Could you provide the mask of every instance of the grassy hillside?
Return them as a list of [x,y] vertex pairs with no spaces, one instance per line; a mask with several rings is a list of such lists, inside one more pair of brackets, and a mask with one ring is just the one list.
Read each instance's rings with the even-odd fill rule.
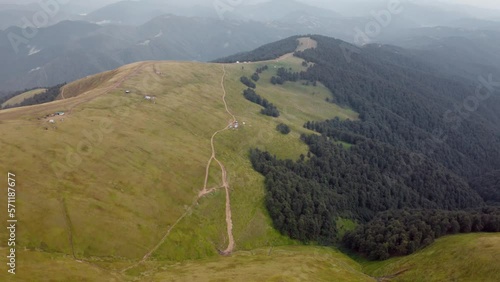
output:
[[310,246],[311,247],[283,247],[260,249],[247,252],[239,252],[230,258],[225,257],[208,259],[197,261],[190,261],[171,266],[153,276],[153,281],[334,281],[374,281],[374,279],[362,273],[360,265],[351,260],[341,253],[330,249]]
[[101,73],[91,76],[87,77],[87,78],[75,81],[64,86],[61,90],[61,94],[56,99],[65,99],[78,96],[101,86],[106,83],[117,75],[117,70],[110,71]]
[[[85,79],[65,86],[72,97],[37,106],[0,111],[0,131],[9,133],[0,136],[0,159],[10,161],[0,163],[0,173],[12,172],[16,174],[18,189],[17,207],[18,273],[15,278],[0,271],[0,281],[32,281],[41,277],[50,277],[56,281],[247,281],[250,275],[256,281],[374,281],[363,272],[360,264],[332,248],[304,246],[281,235],[273,229],[263,201],[265,194],[262,176],[253,170],[248,158],[248,149],[257,147],[271,152],[282,158],[296,159],[307,152],[307,146],[299,140],[300,133],[313,133],[301,127],[308,120],[322,120],[335,117],[357,119],[357,113],[324,101],[331,93],[323,86],[305,86],[300,82],[273,87],[268,80],[280,66],[300,70],[302,61],[293,57],[280,61],[227,65],[171,62],[144,62],[123,67],[113,72]],[[221,81],[225,70],[224,85],[228,107],[240,123],[240,129],[222,131],[214,140],[217,157],[228,171],[235,251],[230,257],[219,256],[218,251],[226,247],[228,239],[225,216],[225,193],[222,188],[202,198],[197,197],[203,187],[207,162],[211,154],[210,140],[214,132],[226,128],[232,118],[224,107]],[[278,107],[281,112],[279,119],[260,115],[261,107],[243,99],[242,90],[246,88],[239,82],[240,75],[250,76],[257,68],[267,64],[270,69],[262,74],[256,91]],[[369,263],[366,269],[369,274],[382,276],[401,267],[399,259],[378,265]],[[221,168],[212,162],[208,180],[208,188],[222,187]],[[44,115],[63,110],[66,114],[50,125]],[[287,123],[293,130],[288,136],[275,131],[278,123]],[[8,235],[4,228],[0,233],[1,242],[5,242]],[[0,209],[6,209],[6,201],[1,200]],[[144,95],[152,96],[155,100],[145,100]],[[0,220],[5,222],[6,218],[2,212]],[[484,264],[493,264],[485,257]],[[8,252],[1,246],[1,253]]]
[[[223,65],[168,62],[145,62],[124,67],[114,72],[90,77],[64,87],[69,97],[44,105],[10,110],[0,113],[0,129],[10,134],[0,137],[0,144],[10,149],[0,152],[0,159],[10,159],[9,163],[1,163],[0,170],[16,172],[19,182],[18,213],[19,222],[18,243],[28,251],[70,260],[74,258],[117,272],[133,265],[154,248],[168,232],[166,239],[151,255],[153,259],[173,262],[218,257],[217,250],[223,248],[227,239],[225,216],[225,193],[220,190],[201,199],[196,198],[203,185],[206,163],[211,154],[210,138],[214,132],[227,126],[230,119],[223,106],[221,81],[223,73]],[[227,75],[224,80],[228,105],[242,125],[238,130],[226,130],[215,138],[217,156],[227,169],[230,184],[236,252],[265,247],[298,244],[282,236],[273,229],[263,204],[264,190],[262,176],[253,170],[247,156],[248,150],[254,146],[269,150],[280,156],[294,159],[307,152],[307,148],[299,139],[300,133],[309,132],[301,127],[308,120],[320,120],[336,116],[356,118],[355,113],[324,102],[329,94],[325,87],[305,87],[298,83],[275,88],[264,78],[259,84],[260,93],[282,109],[282,117],[275,119],[261,115],[260,108],[244,99],[241,93],[244,87],[238,80],[241,75],[251,75],[260,64],[247,64],[243,70],[240,65],[225,65]],[[209,188],[221,186],[220,169],[212,164],[209,180]],[[285,137],[274,129],[281,122],[289,124],[294,132]],[[57,111],[66,111],[66,115],[50,125],[44,116]],[[277,64],[300,68],[301,60],[291,59]],[[126,271],[132,275],[142,273],[140,266]],[[157,97],[154,101],[144,99],[145,95]],[[6,238],[7,234],[2,230],[1,237]],[[132,91],[125,95],[125,89]]]
[[436,242],[427,248],[407,257],[395,258],[381,262],[367,262],[364,271],[368,274],[375,277],[385,277],[390,278],[394,274],[401,273],[393,278],[393,281],[500,281],[500,265],[497,263],[500,258],[500,234],[482,234],[470,234],[450,236],[438,239]]
[[8,100],[1,105],[1,107],[9,106],[13,106],[14,105],[19,104],[24,101],[24,100],[32,97],[38,94],[45,92],[48,89],[41,88],[40,89],[36,89],[22,93],[22,94],[17,95],[14,97]]

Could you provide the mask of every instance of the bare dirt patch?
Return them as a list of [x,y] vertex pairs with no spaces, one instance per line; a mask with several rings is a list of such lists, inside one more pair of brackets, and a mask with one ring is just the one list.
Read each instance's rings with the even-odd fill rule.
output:
[[298,38],[299,44],[296,50],[297,51],[304,51],[309,49],[313,49],[317,48],[318,42],[309,37]]

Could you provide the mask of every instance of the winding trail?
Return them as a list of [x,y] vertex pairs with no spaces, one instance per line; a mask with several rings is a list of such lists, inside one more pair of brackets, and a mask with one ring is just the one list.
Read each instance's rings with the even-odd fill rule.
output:
[[165,242],[167,238],[170,234],[174,227],[181,222],[183,218],[187,216],[192,210],[192,209],[195,204],[194,202],[177,220],[172,226],[170,226],[166,233],[161,239],[149,252],[145,254],[141,260],[121,270],[121,274],[143,263],[150,258],[153,253]]
[[61,96],[62,100],[66,99],[64,95],[65,86],[64,88],[64,85],[61,89]]
[[[181,222],[192,210],[194,206],[198,204],[198,200],[211,193],[219,189],[225,188],[226,200],[225,207],[228,238],[228,245],[226,249],[218,252],[225,256],[229,255],[233,252],[235,245],[234,237],[232,231],[233,227],[230,197],[230,187],[227,175],[227,171],[223,163],[218,160],[216,156],[215,141],[215,137],[220,133],[229,129],[229,125],[224,128],[217,131],[211,136],[211,143],[212,155],[207,163],[205,179],[203,188],[199,193],[197,198],[193,203],[176,221],[172,226],[170,226],[166,233],[162,238],[149,252],[145,254],[141,260],[121,270],[120,273],[123,273],[143,263],[151,257],[151,256],[166,240],[175,226]],[[207,187],[210,168],[212,161],[216,161],[221,169],[222,186],[209,189]],[[221,85],[223,93],[222,99],[225,106],[226,111],[232,118],[233,123],[237,121],[236,117],[229,109],[226,99],[227,92],[226,92],[224,84],[226,73],[224,65],[222,65],[223,74],[221,81]]]
[[[216,151],[214,143],[215,137],[220,133],[224,131],[229,129],[229,125],[222,129],[217,131],[212,135],[211,140],[211,145],[212,153],[211,157],[207,163],[206,170],[204,185],[203,189],[199,192],[199,198],[211,193],[218,188],[207,189],[210,168],[212,161],[216,161],[221,169],[222,184],[221,188],[225,188],[226,200],[226,206],[225,210],[226,214],[226,222],[228,237],[228,245],[226,249],[219,252],[223,255],[230,255],[234,249],[235,243],[232,231],[233,227],[230,197],[230,187],[227,175],[227,171],[223,163],[218,160],[216,156]],[[227,93],[224,84],[226,73],[224,64],[222,67],[223,73],[221,81],[221,86],[223,93],[222,99],[225,106],[226,111],[232,118],[232,123],[236,122],[237,120],[235,116],[229,109],[226,99]]]

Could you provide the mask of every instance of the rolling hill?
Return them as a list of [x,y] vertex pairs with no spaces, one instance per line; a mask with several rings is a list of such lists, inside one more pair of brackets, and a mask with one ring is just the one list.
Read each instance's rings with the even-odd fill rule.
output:
[[[256,148],[291,163],[309,160],[309,149],[301,135],[319,136],[318,132],[303,127],[307,122],[331,119],[344,122],[363,122],[364,117],[350,107],[330,102],[339,93],[330,91],[326,82],[302,80],[288,81],[282,85],[270,83],[280,69],[298,72],[314,69],[313,55],[331,45],[322,37],[300,39],[313,49],[302,48],[301,54],[310,56],[308,62],[285,51],[266,61],[230,64],[156,61],[139,62],[64,85],[59,100],[45,104],[0,111],[0,128],[5,133],[0,138],[1,146],[9,149],[0,151],[0,159],[10,161],[0,163],[0,171],[15,173],[17,182],[18,254],[19,269],[15,280],[4,272],[0,273],[1,281],[31,281],[39,277],[50,277],[56,281],[209,281],[218,280],[241,281],[253,276],[256,281],[304,280],[327,281],[374,281],[378,277],[389,276],[409,267],[416,271],[426,266],[426,249],[406,258],[396,258],[378,266],[358,258],[354,259],[334,247],[319,247],[313,242],[304,244],[277,231],[266,207],[266,178],[253,169],[249,151]],[[482,250],[495,253],[498,235],[475,234],[440,239],[432,248],[444,254],[443,267],[463,267],[456,277],[465,280],[474,278],[473,265],[462,266],[450,247],[456,238],[467,242],[464,252],[476,247],[481,250],[471,253],[468,259],[481,258],[486,278],[495,278],[495,257],[483,256]],[[280,110],[280,117],[274,118],[261,114],[262,107],[245,99],[242,93],[247,87],[239,81],[242,76],[250,77],[265,66],[256,85],[256,91]],[[280,134],[275,128],[282,122],[292,128],[289,135]],[[428,275],[439,275],[440,269],[433,268]],[[334,139],[335,146],[352,146]],[[3,242],[8,235],[4,229],[0,234]],[[65,116],[50,116],[63,110]],[[363,55],[377,53],[368,48]],[[6,210],[5,201],[1,201],[0,208]],[[299,45],[294,36],[289,41]],[[6,222],[6,215],[2,213],[0,219]]]
[[386,277],[385,281],[486,281],[498,281],[499,266],[495,264],[490,264],[491,260],[498,259],[499,255],[500,237],[498,234],[469,234],[463,235],[446,237],[438,240],[435,244],[428,248],[413,255],[403,258],[397,258],[382,262],[372,262],[364,264],[364,271],[369,274],[375,277]]
[[[112,72],[100,83],[91,83],[102,76],[91,77],[66,86],[63,93],[82,91],[73,97],[42,105],[1,111],[2,129],[13,133],[1,138],[2,145],[10,148],[1,158],[14,158],[7,168],[2,165],[2,170],[14,169],[20,181],[19,188],[37,186],[18,199],[20,224],[24,226],[18,235],[19,244],[43,257],[50,255],[64,259],[64,254],[118,273],[140,261],[145,254],[157,247],[151,254],[153,261],[181,261],[214,257],[227,241],[224,201],[225,193],[219,190],[198,200],[198,194],[202,189],[207,161],[210,157],[210,138],[214,132],[227,127],[230,118],[223,107],[221,81],[224,69],[228,72],[224,82],[229,108],[244,125],[238,130],[226,130],[216,137],[217,158],[225,165],[231,185],[231,203],[233,207],[234,235],[238,252],[270,246],[297,244],[273,230],[262,202],[263,195],[262,177],[252,170],[246,152],[253,146],[269,149],[275,148],[275,153],[283,157],[298,158],[307,148],[299,139],[299,133],[308,131],[301,126],[308,119],[320,120],[334,116],[357,118],[355,113],[323,101],[330,95],[325,87],[307,87],[298,83],[294,86],[275,87],[268,83],[261,83],[267,99],[282,105],[282,117],[274,120],[259,114],[259,107],[245,100],[241,94],[243,87],[239,81],[241,74],[251,74],[256,67],[265,64],[229,65],[165,62],[146,62],[126,66]],[[209,167],[208,188],[219,188],[221,171],[215,164]],[[274,129],[280,121],[289,124],[295,132],[283,137]],[[287,61],[269,62],[270,66],[287,66],[301,69],[300,60],[293,58]],[[49,124],[45,115],[64,110],[66,114],[53,125]],[[157,97],[154,102],[144,99],[145,95]],[[169,234],[162,244],[158,244],[168,230]],[[137,267],[125,272],[134,275]]]
[[0,108],[3,108],[7,106],[12,106],[20,103],[25,99],[32,97],[37,94],[43,93],[43,92],[47,90],[43,88],[39,89],[37,89],[29,91],[19,94],[3,103],[2,103]]

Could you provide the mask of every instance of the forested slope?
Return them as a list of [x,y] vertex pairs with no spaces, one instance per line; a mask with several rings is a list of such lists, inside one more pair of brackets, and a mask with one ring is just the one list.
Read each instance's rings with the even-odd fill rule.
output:
[[[357,121],[336,119],[319,122],[308,122],[304,126],[322,135],[302,136],[303,141],[310,147],[310,152],[297,161],[278,159],[270,154],[259,150],[252,150],[251,157],[254,168],[266,176],[267,197],[266,204],[276,228],[293,238],[327,244],[336,243],[338,230],[337,221],[342,218],[358,222],[360,226],[356,232],[358,239],[343,240],[353,249],[374,258],[381,259],[394,255],[411,253],[438,237],[456,232],[452,227],[439,231],[420,225],[416,225],[424,235],[403,252],[396,252],[384,245],[388,241],[380,240],[363,250],[355,246],[375,232],[371,220],[386,221],[380,232],[387,232],[395,222],[408,222],[411,213],[403,213],[395,219],[376,217],[382,212],[400,213],[401,209],[412,209],[426,215],[430,209],[445,218],[457,215],[448,213],[461,211],[471,218],[483,212],[470,209],[485,207],[496,200],[495,192],[499,190],[496,174],[500,167],[500,125],[494,122],[499,118],[500,97],[495,87],[481,87],[481,81],[472,81],[448,74],[420,60],[409,51],[391,46],[372,45],[358,48],[338,40],[321,36],[311,36],[319,43],[317,48],[294,53],[307,62],[308,70],[297,74],[285,69],[278,69],[273,82],[281,84],[300,79],[306,84],[320,82],[330,89],[333,95],[329,101],[354,109],[361,115]],[[464,232],[479,231],[498,231],[498,211],[494,210],[492,217],[488,219],[488,228],[464,228]],[[245,60],[257,60],[261,57],[260,50],[252,56],[252,52],[244,55]]]

